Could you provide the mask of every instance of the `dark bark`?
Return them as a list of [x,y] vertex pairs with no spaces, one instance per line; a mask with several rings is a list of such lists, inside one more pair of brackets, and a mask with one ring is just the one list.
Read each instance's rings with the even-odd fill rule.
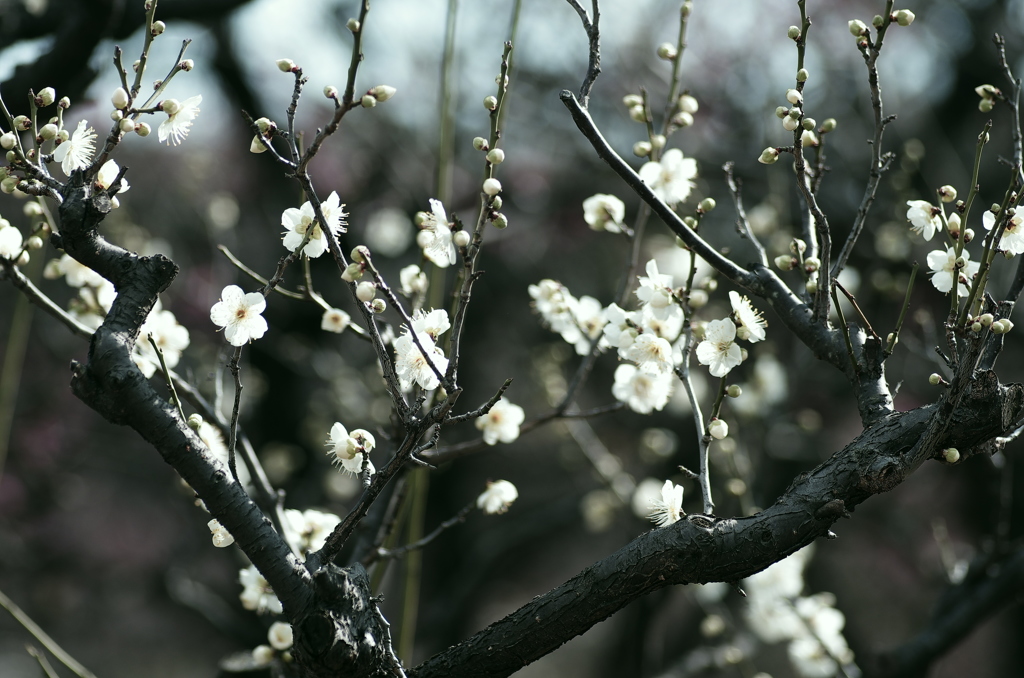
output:
[[652,531],[463,642],[432,657],[410,673],[418,678],[473,676],[507,676],[548,653],[646,593],[674,584],[736,581],[762,570],[827,533],[832,524],[870,496],[893,489],[928,458],[936,456],[945,447],[971,448],[1009,430],[1024,410],[1024,385],[1001,386],[993,373],[983,373],[971,384],[951,418],[946,434],[933,440],[928,434],[944,411],[938,404],[884,417],[814,470],[797,478],[773,506],[751,517],[710,521],[700,515]]

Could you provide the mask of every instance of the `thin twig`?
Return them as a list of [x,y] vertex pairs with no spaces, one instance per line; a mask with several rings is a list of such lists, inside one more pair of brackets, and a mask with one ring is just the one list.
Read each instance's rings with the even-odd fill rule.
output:
[[232,477],[237,484],[239,482],[236,465],[236,455],[237,427],[239,415],[242,386],[240,378],[240,371],[239,362],[243,346],[238,346],[235,350],[230,360],[229,367],[234,379],[235,392],[230,425],[230,431],[228,448],[229,458],[229,467]]
[[412,551],[419,550],[428,545],[449,528],[463,522],[476,503],[470,502],[451,518],[443,522],[429,534],[416,541],[394,549],[378,548],[363,560],[363,565],[368,566],[377,561],[399,558]]
[[762,266],[769,267],[769,262],[765,248],[754,234],[752,230],[743,205],[741,192],[742,184],[734,175],[734,162],[730,161],[723,164],[723,169],[726,173],[727,181],[737,214],[736,228],[739,235],[751,242],[758,254],[759,260]]
[[81,678],[97,678],[94,674],[83,666],[65,651],[36,623],[4,593],[0,590],[0,605],[5,609],[39,642],[64,665]]

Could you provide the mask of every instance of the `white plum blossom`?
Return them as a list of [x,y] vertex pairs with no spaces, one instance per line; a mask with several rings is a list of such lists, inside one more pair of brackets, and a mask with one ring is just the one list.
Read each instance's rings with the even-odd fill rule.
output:
[[[960,256],[964,259],[965,266],[957,272],[955,266],[957,259],[956,250],[948,247],[945,251],[937,250],[930,252],[927,256],[927,262],[932,274],[931,282],[939,292],[948,293],[952,290],[955,274],[966,277],[969,282],[980,269],[980,262],[971,262],[969,253],[965,248]],[[958,296],[966,296],[970,293],[967,285],[958,282],[957,287]]]
[[224,328],[225,337],[230,344],[237,347],[242,346],[251,340],[260,339],[268,329],[267,321],[261,315],[266,306],[266,301],[262,294],[255,292],[246,294],[239,286],[229,285],[223,289],[220,301],[212,306],[210,316],[213,323]]
[[5,225],[0,226],[0,257],[13,261],[16,261],[21,254],[23,242],[23,238],[20,230],[12,225]]
[[341,520],[340,516],[311,509],[301,511],[287,508],[284,512],[283,526],[285,530],[285,537],[295,550],[303,556],[308,553],[317,551],[323,547],[327,539]]
[[244,608],[259,613],[268,612],[274,614],[281,614],[283,610],[281,603],[264,577],[258,571],[254,564],[239,572],[239,580],[243,587],[240,599]]
[[442,309],[428,311],[420,310],[416,311],[412,318],[412,330],[418,334],[426,334],[431,339],[436,341],[437,337],[444,333],[451,327],[447,311]]
[[[330,431],[326,444],[328,448],[328,455],[333,456],[332,463],[338,463],[347,474],[358,475],[362,472],[364,454],[368,456],[375,446],[375,438],[370,432],[358,428],[350,433],[340,422],[335,422]],[[370,475],[376,473],[373,464],[367,460],[367,468]]]
[[670,312],[671,308],[674,304],[674,297],[672,287],[672,275],[660,274],[656,261],[652,259],[646,265],[647,276],[639,276],[640,287],[636,291],[637,298],[645,304],[656,317],[663,317]]
[[[315,212],[311,202],[307,201],[299,208],[288,208],[282,213],[281,224],[286,230],[283,239],[283,246],[293,253],[302,243],[311,225],[314,231],[301,252],[310,258],[317,258],[328,250],[328,239],[320,224],[316,223]],[[321,204],[321,210],[329,230],[336,236],[340,234],[345,223],[344,219],[347,215],[337,193],[333,192]]]
[[208,521],[208,527],[211,532],[211,536],[213,545],[218,548],[224,548],[234,543],[234,537],[215,519]]
[[159,300],[142,326],[133,354],[133,360],[147,378],[151,377],[159,365],[159,358],[149,340],[151,336],[161,352],[168,368],[173,368],[178,364],[182,352],[188,348],[190,342],[189,331],[178,323],[173,312],[160,309]]
[[[1015,255],[1024,254],[1024,228],[1021,227],[1024,222],[1024,211],[1016,213],[1007,221],[998,245],[999,249],[1006,251]],[[995,224],[996,220],[995,215],[990,211],[986,210],[983,215],[983,225],[986,230],[991,230]]]
[[640,371],[649,374],[657,375],[671,373],[674,366],[680,357],[674,350],[671,344],[667,340],[646,332],[636,337],[635,341],[622,353],[622,357],[635,363]]
[[278,621],[273,623],[268,630],[268,641],[271,647],[279,651],[283,651],[289,649],[293,643],[293,631],[291,625],[287,623]]
[[692,189],[695,185],[692,180],[697,176],[697,168],[696,161],[691,158],[684,158],[682,151],[678,149],[670,149],[664,153],[660,162],[651,161],[644,164],[639,171],[639,175],[642,181],[649,186],[656,195],[667,204],[672,206],[687,199]]
[[489,482],[486,490],[478,496],[476,504],[484,513],[489,515],[505,513],[511,505],[518,497],[518,491],[512,482],[502,480]]
[[583,296],[577,300],[576,304],[572,311],[573,318],[579,331],[579,337],[575,343],[576,354],[585,355],[589,353],[593,343],[601,338],[606,321],[605,317],[604,308],[598,300],[589,296]]
[[576,312],[579,301],[559,282],[549,279],[543,279],[536,285],[530,285],[528,291],[533,300],[533,305],[535,309],[541,316],[543,322],[553,331],[559,333],[566,342],[575,345],[585,338],[576,321]]
[[619,233],[623,230],[623,220],[625,216],[625,207],[623,202],[615,196],[606,194],[596,194],[583,201],[584,219],[592,230]]
[[399,276],[401,293],[410,298],[420,294],[425,294],[428,288],[428,280],[426,274],[415,264],[404,267],[400,271]]
[[348,327],[351,321],[350,315],[344,311],[336,308],[332,308],[325,310],[321,320],[321,329],[329,332],[341,334]]
[[417,235],[416,241],[423,251],[425,257],[439,268],[445,268],[455,263],[457,252],[452,239],[451,224],[448,219],[445,209],[439,200],[432,199],[429,201],[431,208],[431,212],[423,212],[421,218],[420,231]]
[[95,149],[96,133],[92,127],[86,127],[87,121],[81,120],[70,138],[55,147],[53,154],[54,160],[61,163],[61,167],[64,173],[69,176],[74,170],[84,168],[90,164]]
[[641,325],[640,314],[635,312],[628,312],[621,308],[616,303],[611,303],[604,311],[605,325],[603,329],[603,340],[612,347],[618,349],[620,357],[629,347],[638,335],[637,325]]
[[661,411],[669,401],[674,383],[672,373],[650,374],[643,372],[631,364],[625,363],[618,366],[614,374],[614,383],[612,389],[613,396],[634,411],[643,414],[648,414],[655,410]]
[[733,368],[739,365],[742,360],[742,353],[740,348],[734,341],[736,334],[736,326],[730,318],[709,321],[705,331],[705,339],[696,347],[696,355],[700,364],[707,365],[712,376],[723,377]]
[[174,99],[167,99],[162,102],[162,110],[169,115],[158,127],[158,138],[161,143],[180,145],[188,135],[192,123],[200,111],[199,106],[202,101],[202,95],[197,95],[180,102]]
[[661,490],[661,497],[651,502],[651,511],[648,517],[659,527],[665,526],[678,522],[685,514],[682,508],[683,494],[683,487],[675,484],[670,480],[666,480]]
[[484,442],[488,445],[494,445],[498,442],[510,443],[517,439],[520,433],[520,426],[523,422],[525,417],[523,408],[514,404],[502,397],[487,413],[476,419],[475,424],[476,428],[482,431]]
[[637,319],[637,323],[645,333],[649,332],[670,342],[674,341],[680,336],[685,319],[685,314],[681,306],[673,304],[656,316],[650,305],[644,305]]
[[737,328],[737,336],[752,343],[763,341],[766,337],[765,329],[767,325],[760,312],[754,309],[749,299],[745,296],[741,297],[736,291],[730,291],[729,296]]
[[[121,168],[114,160],[109,160],[100,167],[96,177],[96,183],[104,189],[108,189],[117,178]],[[118,194],[126,192],[129,188],[128,182],[122,177],[120,187]],[[116,208],[119,207],[119,201],[115,195],[111,200],[112,207]]]
[[926,241],[930,241],[936,232],[941,231],[943,227],[941,218],[938,214],[938,209],[926,201],[920,200],[907,201],[908,209],[907,214],[907,218],[912,224],[911,230],[921,234]]
[[417,334],[418,339],[427,355],[422,352],[410,333],[407,331],[394,341],[395,357],[395,369],[400,382],[400,387],[405,391],[411,390],[413,384],[419,385],[421,389],[430,390],[435,389],[439,386],[440,382],[431,364],[443,375],[447,369],[449,362],[442,351],[427,334]]

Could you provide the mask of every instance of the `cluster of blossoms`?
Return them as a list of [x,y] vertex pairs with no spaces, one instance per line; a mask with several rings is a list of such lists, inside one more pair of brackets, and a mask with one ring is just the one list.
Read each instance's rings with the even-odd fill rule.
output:
[[436,344],[437,337],[451,328],[446,310],[441,309],[428,311],[418,311],[412,316],[412,328],[404,327],[403,334],[394,341],[395,359],[395,368],[402,390],[410,391],[414,384],[425,390],[435,389],[440,385],[439,372],[442,376],[448,368],[448,361],[443,352]]
[[788,642],[788,655],[797,674],[805,678],[816,678],[836,675],[841,666],[853,662],[853,654],[841,632],[845,623],[844,615],[834,607],[835,599],[831,593],[821,593],[806,597],[801,595],[804,586],[803,571],[813,552],[813,547],[807,547],[744,581],[744,588],[747,594],[746,622],[754,633],[765,643]]
[[338,463],[344,472],[354,475],[359,475],[362,471],[364,464],[364,454],[367,471],[371,475],[376,472],[374,466],[369,460],[369,454],[375,446],[375,439],[373,435],[364,429],[357,429],[350,432],[339,422],[332,425],[326,444],[328,448],[328,455],[333,457],[333,463]]

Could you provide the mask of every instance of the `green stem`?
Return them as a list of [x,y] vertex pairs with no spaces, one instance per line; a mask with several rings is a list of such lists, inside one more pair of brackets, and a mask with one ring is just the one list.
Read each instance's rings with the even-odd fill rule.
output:
[[[404,562],[405,577],[404,586],[401,628],[398,647],[398,655],[406,666],[413,666],[413,654],[415,647],[416,628],[421,584],[422,554],[419,550],[409,553]],[[412,543],[419,541],[423,536],[427,494],[429,485],[429,476],[426,468],[418,468],[411,472],[409,478],[411,507],[407,531],[407,542]]]

